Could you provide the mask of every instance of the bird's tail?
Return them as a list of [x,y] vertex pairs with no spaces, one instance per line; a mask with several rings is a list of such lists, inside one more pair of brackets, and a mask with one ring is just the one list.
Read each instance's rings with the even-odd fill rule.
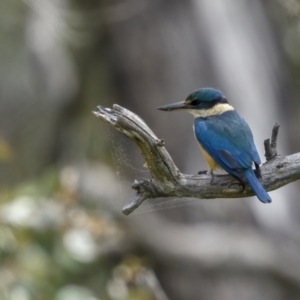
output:
[[272,201],[271,197],[268,194],[258,179],[254,173],[252,169],[248,169],[250,170],[246,170],[245,174],[247,178],[249,184],[253,191],[257,196],[260,201],[264,203],[271,203]]

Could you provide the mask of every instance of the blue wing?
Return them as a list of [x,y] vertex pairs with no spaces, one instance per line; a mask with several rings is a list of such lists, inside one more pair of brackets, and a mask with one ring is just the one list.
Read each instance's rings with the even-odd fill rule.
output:
[[247,182],[244,172],[247,169],[251,168],[254,161],[258,166],[261,162],[253,140],[253,135],[248,125],[242,117],[235,111],[229,111],[219,115],[206,118],[196,118],[194,126],[195,134],[196,138],[202,146],[211,156],[224,170],[233,175],[242,181]]

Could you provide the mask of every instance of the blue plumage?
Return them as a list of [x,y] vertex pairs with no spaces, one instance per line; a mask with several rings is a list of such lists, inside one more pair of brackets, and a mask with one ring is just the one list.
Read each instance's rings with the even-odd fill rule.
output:
[[249,184],[253,191],[257,196],[260,201],[264,203],[271,203],[272,201],[272,200],[260,182],[257,178],[252,169],[252,167],[245,170],[244,169],[244,173],[247,179],[248,184]]
[[219,115],[203,118],[199,117],[195,119],[194,128],[196,137],[198,141],[205,150],[216,162],[220,166],[226,171],[244,184],[248,183],[261,201],[265,203],[271,202],[271,198],[266,192],[251,168],[254,162],[258,166],[261,162],[253,140],[253,135],[248,125],[245,121],[235,110],[231,110]]
[[[175,103],[163,106],[157,109],[165,111],[185,110],[195,116],[194,129],[196,138],[200,145],[201,150],[210,167],[212,176],[214,170],[218,165],[238,180],[244,185],[248,183],[259,199],[264,203],[270,203],[271,199],[258,179],[261,175],[259,166],[261,162],[254,142],[252,133],[248,125],[245,121],[234,109],[228,102],[226,98],[222,92],[213,88],[202,88],[195,91],[188,96],[184,102]],[[252,168],[253,162],[256,168],[256,175]]]

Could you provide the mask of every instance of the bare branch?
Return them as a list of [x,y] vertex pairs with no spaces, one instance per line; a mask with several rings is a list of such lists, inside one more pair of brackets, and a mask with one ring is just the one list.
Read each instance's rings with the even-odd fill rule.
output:
[[277,152],[277,141],[279,129],[280,125],[276,123],[274,126],[272,132],[271,141],[270,143],[270,139],[266,139],[264,142],[265,150],[265,156],[267,161],[269,161],[276,157],[278,155]]
[[[191,264],[203,269],[213,271],[226,269],[229,271],[238,270],[246,272],[264,272],[269,275],[281,278],[299,286],[300,282],[300,274],[299,237],[291,234],[291,230],[287,234],[273,227],[271,231],[263,230],[256,226],[250,228],[248,224],[220,223],[206,222],[192,226],[178,222],[173,222],[155,213],[143,214],[141,218],[130,218],[122,219],[119,210],[113,201],[119,195],[117,191],[109,188],[103,183],[99,184],[98,179],[103,176],[103,166],[97,166],[93,164],[84,168],[75,166],[81,177],[80,186],[80,192],[94,199],[98,199],[102,195],[106,193],[106,197],[101,197],[102,204],[108,205],[126,226],[126,247],[120,250],[125,251],[133,247],[142,248],[157,259],[169,264],[180,261],[184,264]],[[112,179],[111,185],[117,184],[117,178]],[[282,241],[289,241],[288,244]]]
[[[244,192],[242,187],[231,175],[216,175],[212,186],[210,183],[211,179],[210,175],[187,175],[180,173],[166,149],[163,140],[157,138],[153,132],[140,117],[128,110],[115,104],[111,110],[98,105],[98,111],[93,112],[96,116],[108,123],[134,141],[140,149],[150,171],[152,175],[152,179],[139,182],[135,181],[132,187],[136,190],[135,196],[123,209],[123,213],[127,215],[137,208],[145,199],[161,197],[186,197],[203,199],[224,198],[241,198],[254,195],[251,188],[247,186]],[[261,166],[262,178],[262,183],[268,191],[274,190],[294,181],[300,179],[300,152],[289,156],[279,156],[276,149],[278,130],[280,125],[276,124],[273,129],[271,141],[265,141],[267,162]]]

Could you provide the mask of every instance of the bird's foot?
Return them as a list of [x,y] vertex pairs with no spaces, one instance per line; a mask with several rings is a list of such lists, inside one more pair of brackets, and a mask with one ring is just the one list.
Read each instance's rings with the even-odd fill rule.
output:
[[204,171],[199,171],[198,173],[199,175],[204,174],[210,175],[211,177],[211,179],[210,184],[213,185],[214,185],[214,180],[215,176],[212,170],[208,171],[206,170],[202,170]]
[[209,172],[207,170],[203,170],[198,172],[199,175],[203,174],[207,174]]
[[210,185],[214,185],[214,176],[215,178],[213,171],[212,170],[208,173],[212,176],[211,177]]

